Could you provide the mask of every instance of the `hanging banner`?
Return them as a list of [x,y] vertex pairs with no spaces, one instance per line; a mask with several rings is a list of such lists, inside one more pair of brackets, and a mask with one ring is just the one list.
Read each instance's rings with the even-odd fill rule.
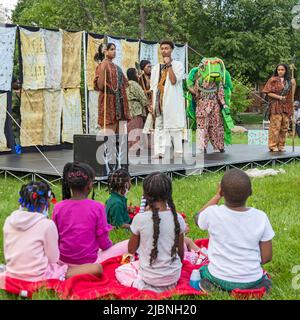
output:
[[175,45],[174,49],[172,53],[172,58],[175,60],[179,61],[183,64],[185,72],[186,66],[186,46],[184,46],[180,47]]
[[23,88],[27,90],[28,89],[40,89],[45,88],[46,76],[46,54],[45,43],[42,30],[34,32],[29,31],[23,28],[20,28],[21,45],[21,49],[23,69]]
[[60,144],[61,128],[61,120],[63,100],[62,94],[62,90],[43,90],[44,99],[43,103],[44,102],[43,106],[44,110],[43,133],[43,145],[56,145]]
[[0,93],[0,151],[7,151],[11,149],[7,148],[7,142],[5,134],[5,124],[6,120],[7,102],[7,95],[6,93],[2,93],[1,95]]
[[156,65],[158,62],[158,55],[159,45],[157,44],[148,44],[141,41],[140,46],[140,61],[144,60],[148,60],[150,61],[152,66]]
[[99,46],[103,43],[104,39],[100,39],[94,38],[90,35],[88,35],[87,48],[87,84],[88,90],[94,90],[94,85],[93,83],[95,75],[95,71],[98,64],[99,63],[93,59],[95,55],[98,51]]
[[119,66],[122,67],[122,47],[121,40],[119,39],[112,38],[108,36],[107,39],[108,43],[113,43],[116,47],[116,56],[113,62]]
[[43,134],[44,104],[44,99],[43,90],[22,90],[21,107],[21,134],[20,132],[21,145],[25,147],[28,146],[39,145],[43,145]]
[[98,123],[98,103],[99,93],[100,92],[92,90],[94,91],[89,91],[88,95],[89,97],[88,103],[89,107],[89,133],[92,134],[97,134],[95,133],[99,132]]
[[62,57],[63,55],[62,62],[63,60],[62,67],[62,88],[79,88],[81,80],[81,59],[82,37],[82,32],[71,32],[63,31]]
[[62,67],[62,31],[56,31],[42,30],[43,36],[44,36],[46,55],[46,73],[45,88],[54,89],[61,89]]
[[121,40],[122,52],[122,68],[125,75],[126,75],[127,69],[130,68],[135,68],[135,63],[139,63],[139,42],[130,42],[125,40]]
[[83,134],[82,123],[82,115],[81,104],[80,89],[64,89],[63,92],[63,123],[62,138],[62,142],[66,142],[73,143],[73,134]]
[[0,68],[0,90],[5,91],[11,91],[11,86],[13,70],[14,57],[15,43],[16,31],[16,27],[6,27],[0,26],[0,55],[1,59]]

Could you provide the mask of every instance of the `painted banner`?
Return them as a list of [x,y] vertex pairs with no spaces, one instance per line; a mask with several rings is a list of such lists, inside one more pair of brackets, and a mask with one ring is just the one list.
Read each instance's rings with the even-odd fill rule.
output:
[[0,93],[0,151],[6,151],[11,150],[7,148],[7,142],[5,134],[5,125],[6,119],[7,101],[7,95],[6,93],[2,93],[1,95]]
[[73,143],[73,134],[83,134],[82,123],[82,115],[81,104],[80,89],[64,89],[63,92],[63,119],[62,142],[66,142]]
[[268,145],[268,130],[248,130],[248,144],[251,145]]
[[42,145],[44,144],[43,137],[43,131],[44,127],[43,123],[44,115],[44,99],[43,90],[22,90],[21,107],[21,131],[20,135],[21,145],[24,146]]
[[116,56],[113,62],[119,66],[122,67],[122,47],[121,40],[119,39],[112,38],[108,36],[107,39],[108,43],[113,43],[116,47]]
[[62,88],[79,88],[81,80],[81,59],[82,37],[82,32],[71,32],[63,31],[62,58],[63,63],[62,68]]
[[43,90],[44,99],[43,110],[44,115],[43,128],[43,145],[56,145],[60,144],[61,128],[61,120],[63,100],[62,94],[62,90],[61,89],[57,90]]
[[159,45],[157,44],[148,44],[141,41],[140,50],[140,61],[143,60],[148,60],[150,61],[152,66],[156,65],[158,62],[158,55]]
[[61,89],[62,67],[62,31],[56,31],[42,30],[44,38],[45,43],[46,57],[46,73],[45,88],[54,89]]
[[45,43],[43,34],[42,30],[34,32],[29,31],[23,28],[20,28],[21,46],[22,59],[23,69],[23,89],[41,89],[45,88],[46,78],[46,54]]
[[88,92],[89,99],[88,101],[89,109],[89,133],[92,134],[97,134],[95,133],[99,132],[98,119],[98,104],[99,92],[97,91],[92,91],[94,90]]
[[99,46],[103,43],[104,39],[100,39],[94,38],[90,35],[88,35],[87,48],[87,84],[88,90],[94,90],[94,85],[93,83],[95,75],[95,71],[98,64],[99,63],[93,59],[95,55],[98,51]]
[[122,50],[122,68],[125,75],[126,75],[127,69],[130,68],[135,68],[135,63],[138,63],[139,65],[139,42],[130,42],[125,40],[121,40]]
[[6,27],[0,26],[0,55],[1,59],[0,68],[0,90],[7,91],[11,91],[11,86],[13,70],[14,57],[15,43],[16,31],[16,27]]

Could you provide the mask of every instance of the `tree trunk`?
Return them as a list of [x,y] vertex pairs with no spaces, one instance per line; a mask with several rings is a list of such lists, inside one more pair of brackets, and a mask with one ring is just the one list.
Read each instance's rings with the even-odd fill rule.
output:
[[84,12],[85,14],[87,19],[91,22],[92,26],[94,26],[94,20],[93,16],[85,4],[82,0],[78,0],[78,3],[80,7]]
[[140,31],[140,38],[143,39],[144,39],[145,34],[146,20],[145,2],[144,0],[140,0],[140,21],[139,25]]
[[107,8],[107,0],[101,0],[102,5],[102,9],[104,17],[105,22],[107,26],[108,33],[111,33],[111,27],[109,18]]

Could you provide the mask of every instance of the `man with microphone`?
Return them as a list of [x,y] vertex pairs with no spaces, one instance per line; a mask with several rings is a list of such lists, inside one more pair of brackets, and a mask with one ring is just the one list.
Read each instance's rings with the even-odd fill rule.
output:
[[160,43],[160,48],[163,59],[163,64],[158,64],[153,67],[151,74],[150,88],[152,91],[152,105],[150,110],[155,116],[154,151],[154,158],[164,158],[166,145],[170,145],[172,139],[173,140],[174,150],[174,157],[182,157],[183,153],[182,138],[183,130],[186,126],[185,109],[185,105],[182,82],[185,73],[183,64],[180,62],[172,59],[172,52],[174,48],[174,42],[165,40]]

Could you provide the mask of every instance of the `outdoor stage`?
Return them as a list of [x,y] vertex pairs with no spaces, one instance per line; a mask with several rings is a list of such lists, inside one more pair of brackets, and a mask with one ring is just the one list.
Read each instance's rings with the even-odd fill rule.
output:
[[[211,153],[210,148],[204,158],[204,162],[198,161],[198,164],[187,164],[179,160],[181,163],[175,163],[167,164],[163,164],[161,160],[156,160],[155,165],[151,159],[146,157],[142,158],[143,162],[149,161],[149,164],[129,164],[129,171],[133,179],[137,181],[153,171],[160,171],[169,173],[171,177],[176,176],[186,176],[192,174],[200,174],[204,172],[214,172],[231,168],[239,168],[246,169],[256,167],[274,166],[276,164],[286,164],[292,162],[300,161],[300,147],[296,147],[294,154],[291,147],[286,147],[287,151],[283,153],[272,153],[268,152],[267,146],[241,145],[228,146],[225,153]],[[24,153],[20,155],[12,154],[4,154],[0,155],[0,174],[7,176],[12,176],[20,180],[27,178],[33,179],[40,178],[53,183],[60,180],[65,162],[73,162],[73,150],[60,150],[56,151],[48,151],[44,153],[49,160],[59,173],[52,167],[40,153]],[[105,183],[106,177],[97,177],[97,181]],[[188,162],[193,159],[187,158]]]

